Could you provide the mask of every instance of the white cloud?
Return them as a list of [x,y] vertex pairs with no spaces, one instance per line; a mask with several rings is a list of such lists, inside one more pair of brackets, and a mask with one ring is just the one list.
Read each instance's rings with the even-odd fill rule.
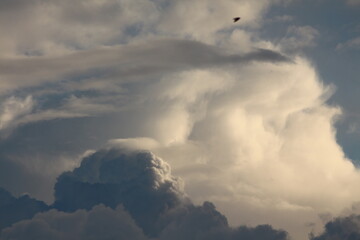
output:
[[[29,87],[39,87],[48,83],[54,83],[63,84],[69,90],[83,89],[89,79],[92,84],[93,88],[100,90],[109,89],[108,91],[115,90],[117,85],[122,83],[138,81],[147,81],[165,74],[192,68],[214,67],[218,65],[225,65],[239,63],[248,63],[254,61],[275,61],[277,62],[288,61],[284,56],[277,52],[264,49],[253,50],[244,55],[237,52],[227,52],[226,49],[215,46],[205,44],[201,42],[188,40],[163,38],[156,39],[138,42],[126,45],[109,47],[100,47],[96,49],[58,56],[4,58],[0,59],[0,85],[2,94],[18,89]],[[94,86],[94,78],[99,82],[103,81],[105,82]],[[92,75],[100,75],[97,77],[92,77]],[[69,84],[69,82],[75,82],[75,84]],[[117,87],[120,92],[123,89]],[[115,84],[115,88],[111,87]]]
[[3,43],[0,47],[1,51],[10,55],[59,55],[81,49],[88,49],[104,44],[108,45],[123,42],[127,42],[131,35],[135,35],[146,30],[156,19],[158,13],[154,4],[152,1],[144,0],[133,1],[125,0],[95,1],[97,0],[83,1],[48,1],[44,4],[42,1],[34,0],[26,1],[20,0],[15,4],[8,4],[8,1],[3,1],[1,8],[1,28],[0,33],[4,36]]
[[287,33],[285,37],[281,39],[279,44],[282,49],[292,52],[300,50],[304,48],[317,46],[316,45],[316,39],[319,35],[319,34],[318,30],[310,26],[291,26],[290,28],[289,26]]
[[11,97],[5,100],[2,104],[0,111],[0,130],[6,130],[4,129],[15,127],[21,119],[31,112],[33,110],[35,103],[32,98],[33,97],[29,96],[24,99],[22,99],[15,97]]
[[[250,224],[269,223],[289,230],[296,240],[307,236],[309,223],[319,223],[318,214],[325,212],[336,214],[360,196],[355,183],[360,180],[358,171],[345,156],[335,137],[334,121],[340,110],[325,103],[331,89],[323,85],[314,68],[306,59],[297,56],[291,64],[275,52],[269,57],[267,52],[258,52],[253,48],[281,49],[293,53],[306,47],[315,46],[319,32],[311,26],[293,26],[277,45],[258,39],[256,28],[261,25],[263,13],[272,1],[231,0],[227,1],[208,0],[200,1],[150,1],[144,0],[94,1],[50,1],[44,5],[35,0],[29,5],[27,1],[17,1],[17,5],[1,5],[0,34],[5,37],[0,46],[4,56],[0,61],[0,86],[2,95],[15,90],[32,91],[29,87],[61,92],[94,91],[100,95],[79,97],[75,95],[60,105],[32,113],[35,100],[11,98],[3,104],[4,109],[0,119],[3,127],[8,127],[19,121],[25,123],[58,118],[71,118],[107,114],[106,126],[92,125],[84,130],[84,142],[89,143],[88,132],[101,127],[109,132],[108,136],[131,137],[139,139],[113,141],[112,144],[127,144],[133,147],[150,148],[172,164],[175,174],[184,178],[188,192],[195,201],[212,200],[228,215],[232,222]],[[231,22],[233,16],[241,16],[242,20],[236,25]],[[122,94],[129,99],[116,98],[108,93]],[[54,166],[62,166],[59,160]],[[35,92],[41,97],[41,90]]]
[[188,36],[209,43],[214,42],[214,33],[222,29],[224,29],[236,27],[236,25],[232,25],[232,18],[236,16],[241,16],[240,26],[245,26],[256,27],[261,21],[261,14],[269,5],[271,1],[232,0],[221,2],[213,0],[195,1],[185,0],[187,1],[172,1],[169,6],[161,17],[158,29],[163,32],[170,33],[182,36]]
[[[308,222],[316,223],[316,230],[321,229],[322,224],[317,215],[324,212],[338,213],[345,207],[351,204],[359,195],[356,185],[351,184],[360,180],[360,175],[351,162],[347,159],[336,141],[333,121],[340,112],[338,108],[327,106],[325,102],[331,88],[326,87],[320,82],[315,70],[305,59],[297,58],[294,64],[281,64],[261,63],[213,72],[185,72],[182,78],[173,78],[175,82],[169,81],[159,89],[168,100],[167,107],[154,114],[156,120],[150,122],[145,117],[146,126],[154,131],[148,135],[165,144],[152,146],[154,151],[170,162],[176,175],[180,175],[185,180],[187,193],[198,202],[206,200],[214,201],[233,223],[244,223],[257,224],[267,222],[288,230],[297,239],[303,239],[310,230]],[[182,89],[182,84],[192,87]],[[170,141],[178,136],[179,141]],[[207,83],[197,85],[198,81]],[[185,120],[178,116],[186,116]]]

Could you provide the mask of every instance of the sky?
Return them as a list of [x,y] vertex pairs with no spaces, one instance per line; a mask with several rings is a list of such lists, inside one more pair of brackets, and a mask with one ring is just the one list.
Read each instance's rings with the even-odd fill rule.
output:
[[[358,106],[360,85],[360,1],[356,0],[65,0],[0,0],[0,190],[0,239],[90,239],[196,239],[343,240],[360,238],[360,170],[360,110]],[[240,21],[233,23],[232,17],[241,17]]]

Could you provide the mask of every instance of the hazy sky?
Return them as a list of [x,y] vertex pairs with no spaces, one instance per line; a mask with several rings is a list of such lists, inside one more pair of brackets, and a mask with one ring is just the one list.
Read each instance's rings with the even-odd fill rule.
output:
[[[269,224],[275,229],[283,229],[294,240],[308,239],[308,233],[320,234],[325,224],[337,217],[359,212],[360,154],[360,83],[360,1],[356,0],[64,0],[0,0],[0,186],[10,192],[15,198],[4,193],[3,199],[14,201],[25,193],[55,208],[28,221],[46,222],[79,219],[86,221],[99,214],[105,218],[125,223],[132,239],[143,239],[154,236],[158,239],[189,239],[187,234],[194,235],[186,226],[188,220],[205,212],[216,218],[217,234],[203,237],[209,240],[224,233],[230,239],[246,234],[259,234],[261,230],[229,230],[229,226]],[[137,159],[156,162],[156,170],[145,179],[160,189],[153,201],[154,212],[143,214],[154,218],[157,205],[165,201],[172,208],[178,209],[178,202],[192,201],[186,224],[157,230],[145,223],[136,207],[126,205],[129,200],[108,195],[93,202],[92,184],[120,184],[122,189],[132,189],[126,179],[136,179],[131,171],[141,172],[149,166]],[[106,163],[123,154],[112,154],[112,149],[122,149],[140,166],[130,161],[110,169]],[[88,194],[80,197],[78,205],[67,206],[61,196],[76,193],[77,187]],[[21,222],[0,238],[22,239],[22,230],[27,223]],[[51,235],[53,239],[83,239],[76,235],[86,224],[76,228],[74,235]],[[267,228],[261,233],[277,237],[268,239],[284,239],[283,232]],[[153,157],[133,157],[131,151],[151,150]],[[161,220],[177,219],[185,210],[174,210]],[[334,225],[359,220],[354,216],[333,222]],[[315,239],[333,239],[328,231]],[[68,216],[60,211],[83,209]],[[93,233],[81,230],[85,240]],[[232,17],[241,16],[240,22],[233,23]],[[78,168],[84,157],[89,160]],[[360,224],[354,231],[360,233]],[[60,187],[54,191],[55,182]]]

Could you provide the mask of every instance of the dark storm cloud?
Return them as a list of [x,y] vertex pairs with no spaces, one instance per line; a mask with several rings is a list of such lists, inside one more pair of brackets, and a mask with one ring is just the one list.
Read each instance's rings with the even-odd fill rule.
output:
[[[15,195],[19,195],[25,192],[29,192],[33,196],[42,196],[41,200],[42,199],[47,199],[48,191],[54,185],[48,178],[39,175],[31,171],[10,157],[8,156],[0,155],[0,187],[5,188],[10,191]],[[22,156],[20,157],[26,159],[26,156]]]
[[0,82],[0,86],[5,90],[38,85],[46,82],[67,79],[67,80],[83,78],[87,76],[95,74],[106,77],[112,76],[122,82],[131,80],[131,78],[143,76],[150,76],[154,74],[162,74],[173,71],[179,71],[189,69],[221,66],[228,64],[235,64],[248,63],[254,61],[277,62],[291,62],[288,58],[277,52],[265,49],[258,49],[245,55],[235,54],[228,54],[223,49],[194,41],[186,40],[164,39],[162,40],[153,40],[146,43],[134,44],[127,46],[106,47],[93,50],[79,52],[59,57],[33,57],[5,59],[0,59],[0,77],[5,80]]
[[125,208],[133,217],[138,224],[147,234],[154,235],[155,226],[154,225],[158,216],[162,214],[167,210],[178,206],[182,201],[183,192],[179,188],[178,180],[170,175],[170,169],[168,165],[160,159],[148,152],[135,152],[129,153],[116,149],[99,151],[84,159],[80,167],[71,172],[65,173],[60,176],[55,186],[55,200],[54,207],[60,210],[70,212],[79,209],[89,209],[98,204],[102,204],[114,208],[119,204],[123,204]]
[[35,214],[39,212],[43,212],[49,210],[49,206],[47,206],[44,202],[36,200],[31,198],[27,195],[17,198],[13,197],[9,192],[2,188],[0,188],[0,231],[5,228],[11,226],[12,224],[25,219],[31,219]]
[[[80,167],[71,172],[65,173],[59,177],[55,190],[55,199],[54,207],[64,211],[73,211],[77,209],[89,209],[99,203],[114,208],[120,204],[128,211],[138,225],[147,236],[163,239],[208,239],[213,236],[224,236],[228,235],[228,239],[234,239],[230,236],[243,235],[240,230],[232,230],[228,225],[226,217],[217,211],[212,203],[205,203],[201,206],[194,206],[185,196],[180,186],[179,179],[171,176],[169,165],[148,151],[129,151],[121,149],[108,149],[99,151],[84,159]],[[265,235],[278,236],[277,238],[263,238],[266,239],[286,239],[286,233],[268,228]],[[251,234],[257,235],[257,230],[245,228]]]
[[325,231],[321,235],[314,237],[316,236],[312,236],[311,235],[310,240],[356,240],[360,239],[360,215],[350,215],[352,216],[345,217],[341,217],[337,218],[332,221],[328,222],[325,226]]
[[[55,202],[52,207],[56,208],[45,213],[37,214],[33,219],[18,222],[11,227],[3,230],[0,236],[0,240],[45,239],[50,240],[67,239],[148,239],[155,237],[160,240],[203,240],[218,239],[233,240],[237,239],[252,240],[256,239],[271,240],[287,240],[286,232],[279,230],[275,230],[270,226],[264,225],[253,228],[245,227],[233,228],[229,227],[226,217],[216,210],[215,206],[211,202],[206,202],[201,206],[194,205],[185,196],[179,184],[179,180],[171,175],[169,165],[148,151],[133,151],[112,148],[98,151],[84,159],[80,167],[71,172],[66,172],[60,176],[56,185]],[[3,202],[10,202],[12,197],[5,193]]]
[[253,240],[257,239],[268,240],[284,240],[288,239],[287,233],[281,230],[276,230],[268,225],[260,225],[254,228],[243,226],[236,228],[229,227],[226,217],[216,210],[214,205],[210,202],[206,202],[201,206],[188,205],[184,207],[179,207],[173,211],[169,211],[165,216],[167,225],[160,234],[160,239],[165,240],[169,239],[174,240],[182,240],[186,239],[201,240],[215,240],[219,239],[230,240],[240,239],[245,240]]
[[36,215],[31,221],[24,221],[16,224],[11,228],[4,230],[1,236],[2,240],[10,239],[25,240],[31,239],[64,240],[64,239],[71,240],[95,240],[100,239],[109,240],[116,239],[123,240],[121,239],[143,240],[147,239],[142,232],[142,231],[134,222],[130,215],[125,212],[121,206],[120,206],[113,210],[102,205],[94,207],[91,211],[79,210],[70,214],[52,210],[45,213]]

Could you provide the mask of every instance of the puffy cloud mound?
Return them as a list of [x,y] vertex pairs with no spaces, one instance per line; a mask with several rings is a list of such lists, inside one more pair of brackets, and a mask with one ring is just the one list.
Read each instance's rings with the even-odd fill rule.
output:
[[326,224],[324,233],[316,237],[315,236],[311,236],[311,240],[356,240],[360,239],[360,215],[350,215],[352,216],[345,217],[341,217],[334,219],[336,220],[331,221]]
[[216,210],[214,205],[209,202],[205,202],[202,206],[187,205],[187,206],[178,208],[170,212],[165,216],[167,225],[161,233],[160,238],[162,240],[170,239],[175,240],[191,239],[198,240],[210,240],[221,239],[230,240],[234,239],[251,240],[259,239],[268,240],[283,240],[288,239],[286,232],[279,230],[274,230],[270,225],[260,225],[254,228],[243,226],[236,228],[229,228],[226,217]]
[[100,205],[93,208],[91,211],[79,210],[73,213],[66,213],[53,210],[37,215],[31,220],[23,221],[16,224],[11,228],[6,229],[1,236],[1,240],[14,239],[20,240],[25,239],[42,239],[55,240],[62,239],[75,240],[80,240],[84,239],[89,240],[102,239],[106,240],[115,239],[126,239],[141,240],[146,239],[140,228],[136,225],[131,217],[120,206],[113,210],[102,205]]
[[[150,238],[146,237],[129,214],[124,209],[121,205],[114,209],[101,205],[93,207],[90,211],[82,210],[78,210],[72,213],[66,213],[55,210],[50,211],[36,215],[33,219],[20,222],[11,227],[4,230],[0,238],[2,240],[44,239],[51,240],[60,240],[64,239],[75,240],[80,240],[84,239],[89,240],[101,239],[110,240],[115,239],[150,240]],[[248,240],[260,239],[267,240],[286,240],[286,233],[282,231],[276,231],[267,225],[257,226],[256,228],[240,227],[236,229],[229,228],[225,217],[216,211],[213,204],[207,202],[202,206],[197,206],[189,205],[185,207],[177,209],[173,212],[169,212],[162,217],[166,220],[166,227],[157,239],[162,240],[168,239],[175,240],[179,239],[202,240],[222,239],[229,240],[237,239]]]
[[181,184],[178,179],[171,176],[169,165],[159,158],[155,156],[150,152],[140,151],[129,152],[118,149],[109,149],[105,150],[101,150],[89,156],[83,160],[80,167],[71,172],[67,172],[61,175],[58,180],[55,187],[55,199],[54,207],[60,210],[70,212],[79,209],[89,209],[100,203],[113,208],[122,203],[138,224],[144,229],[146,233],[154,234],[154,228],[153,224],[157,216],[167,210],[175,207],[180,204],[184,197],[181,188]]
[[1,188],[0,189],[0,232],[4,228],[11,226],[12,224],[21,220],[27,219],[31,219],[36,213],[41,212],[47,211],[49,208],[44,202],[36,200],[31,198],[27,195],[17,198],[13,197],[9,192]]
[[[8,228],[4,229],[0,236],[0,240],[45,239],[49,240],[66,239],[144,239],[175,240],[186,239],[195,240],[224,239],[228,240],[237,239],[287,240],[287,233],[281,230],[274,230],[270,225],[263,225],[252,228],[244,226],[237,228],[231,228],[225,216],[216,210],[215,206],[208,201],[199,206],[193,205],[183,192],[180,179],[173,177],[168,164],[148,151],[126,150],[119,148],[111,148],[98,151],[84,158],[80,166],[72,171],[63,173],[58,179],[55,189],[55,201],[53,205],[54,209],[44,213],[40,213],[30,220],[21,221]],[[11,196],[4,194],[4,201],[11,201]]]

